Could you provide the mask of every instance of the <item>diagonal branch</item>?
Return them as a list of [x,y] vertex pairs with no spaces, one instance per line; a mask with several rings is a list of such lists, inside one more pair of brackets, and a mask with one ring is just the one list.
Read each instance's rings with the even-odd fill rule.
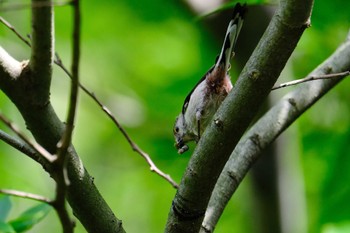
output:
[[1,130],[0,131],[0,140],[1,140],[9,145],[14,148],[27,155],[35,161],[36,161],[39,163],[41,163],[37,161],[39,160],[36,151],[31,147],[29,145],[10,135]]
[[[16,106],[20,112],[28,128],[33,135],[36,141],[52,154],[57,151],[57,144],[62,137],[65,127],[56,114],[49,100],[49,92],[51,77],[53,44],[49,41],[53,36],[52,30],[36,30],[52,21],[52,13],[46,9],[53,7],[42,7],[36,9],[34,2],[43,2],[45,1],[33,0],[33,35],[36,34],[36,39],[32,41],[32,60],[28,67],[28,62],[18,62],[9,55],[0,47],[0,87]],[[73,147],[68,147],[67,170],[69,174],[70,186],[67,187],[67,199],[75,215],[89,232],[124,232],[121,221],[117,218],[103,198],[94,184],[93,179],[84,167],[82,162]],[[57,181],[58,178],[53,165],[49,169],[51,177]],[[44,44],[40,44],[40,39],[39,32],[51,34],[44,36],[43,43],[51,47],[45,48]],[[40,63],[37,63],[45,57],[50,57],[43,61],[44,68],[40,70]],[[50,19],[40,21],[39,18],[44,18],[49,17]],[[40,49],[43,49],[43,54],[40,54]],[[38,57],[35,55],[44,55]],[[52,28],[51,24],[48,28]],[[90,209],[94,209],[93,213]]]
[[[95,102],[106,114],[113,122],[121,132],[130,145],[133,150],[143,157],[150,167],[150,171],[154,172],[167,181],[175,188],[178,188],[178,184],[172,179],[170,175],[165,173],[156,166],[149,155],[140,148],[130,137],[112,113],[93,92],[89,91],[84,85],[79,82],[78,84],[81,89],[91,98],[92,98]],[[60,67],[72,80],[73,78],[72,74],[69,71],[64,65],[61,59],[57,53],[55,55],[54,63]],[[8,22],[0,18],[0,22],[1,22],[16,34],[20,39],[30,46],[29,42]]]
[[233,89],[226,98],[214,116],[213,120],[204,133],[197,146],[191,158],[171,207],[165,232],[198,232],[200,228],[212,191],[223,168],[234,148],[268,95],[300,38],[305,28],[309,26],[309,21],[313,0],[283,0],[280,5],[263,36],[239,77]]
[[[115,125],[120,131],[131,147],[132,149],[144,158],[150,167],[150,171],[154,172],[167,181],[175,188],[178,188],[178,184],[172,179],[170,175],[165,173],[156,166],[149,155],[140,148],[131,138],[126,131],[122,126],[117,119],[109,109],[95,94],[87,89],[84,85],[79,82],[79,86],[90,98],[94,100],[94,101],[105,113],[113,122]],[[65,73],[72,79],[72,75],[71,74],[64,65],[57,53],[56,55],[55,64],[62,68]]]
[[[56,190],[57,190],[56,199],[50,203],[55,209],[60,219],[63,228],[65,233],[69,233],[73,232],[73,225],[69,218],[67,210],[65,207],[65,195],[64,176],[60,179],[56,179]],[[42,147],[39,144],[30,142],[19,130],[16,126],[1,114],[0,115],[0,120],[3,122],[14,132],[24,141],[32,147],[36,152],[35,154],[42,156],[36,161],[41,162],[42,159],[45,159],[44,163],[49,163],[50,165],[56,161],[53,156]],[[20,193],[18,192],[14,195],[21,195],[25,195],[25,193]],[[28,194],[27,198],[33,197],[31,198],[34,199],[33,195]],[[57,195],[57,194],[62,194],[63,195]]]
[[29,40],[28,40],[19,33],[13,26],[2,17],[0,15],[0,22],[2,23],[13,32],[15,33],[17,37],[18,37],[26,44],[30,47],[31,47],[31,44]]
[[22,133],[20,131],[16,125],[15,125],[8,119],[2,114],[0,112],[0,120],[5,124],[18,136],[27,144],[31,146],[36,152],[36,154],[40,155],[41,157],[42,158],[37,158],[37,161],[42,161],[40,160],[44,159],[46,164],[48,161],[49,163],[53,162],[54,158],[54,156],[50,154],[47,150],[40,145],[34,142],[32,142]]
[[[209,233],[213,231],[225,207],[254,162],[260,157],[260,153],[269,145],[291,124],[304,112],[332,88],[343,79],[339,75],[337,79],[323,80],[320,82],[309,83],[291,92],[282,98],[282,100],[273,107],[248,131],[244,137],[238,144],[232,154],[219,178],[212,195],[206,212],[201,231],[203,233]],[[350,39],[342,45],[324,62],[306,77],[306,79],[313,77],[325,77],[329,76],[326,72],[333,72],[341,74],[343,78],[348,73],[343,71],[350,70]]]
[[271,89],[274,90],[275,90],[286,87],[296,85],[303,83],[312,81],[317,80],[331,79],[342,78],[346,76],[350,75],[350,71],[343,71],[345,72],[327,74],[323,75],[315,76],[309,76],[305,78],[295,80],[277,85],[276,85]]

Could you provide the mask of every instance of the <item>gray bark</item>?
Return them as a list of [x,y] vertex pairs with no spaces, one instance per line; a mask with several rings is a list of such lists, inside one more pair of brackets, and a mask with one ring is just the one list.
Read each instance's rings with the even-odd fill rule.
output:
[[[306,83],[302,85],[297,89],[287,94],[257,122],[254,125],[246,134],[242,140],[238,144],[232,154],[218,180],[210,200],[203,224],[201,232],[213,232],[214,229],[226,205],[253,164],[260,156],[262,151],[268,146],[291,124],[304,112],[343,79],[341,78],[327,80],[320,80]],[[343,44],[324,62],[308,75],[308,77],[321,75],[329,73],[338,73],[350,70],[350,40],[348,40]]]
[[225,164],[237,143],[252,120],[273,86],[300,38],[304,30],[309,24],[309,20],[313,3],[312,0],[286,0],[281,2],[279,7],[261,40],[247,63],[233,89],[215,114],[212,122],[205,131],[192,156],[175,197],[169,214],[165,232],[179,233],[190,232],[198,232],[200,228],[212,191],[219,176]]

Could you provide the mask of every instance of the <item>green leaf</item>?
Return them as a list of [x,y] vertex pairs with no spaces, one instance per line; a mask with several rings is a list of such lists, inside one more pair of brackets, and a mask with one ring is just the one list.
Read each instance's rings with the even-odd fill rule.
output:
[[49,212],[52,208],[51,206],[45,203],[44,203],[33,207],[24,212],[16,219],[10,221],[10,223],[14,229],[18,232],[23,232],[31,228],[45,217]]
[[11,201],[8,195],[1,195],[0,198],[0,222],[4,222],[6,219],[10,211],[12,206]]
[[16,233],[16,232],[11,225],[4,222],[0,221],[0,233]]

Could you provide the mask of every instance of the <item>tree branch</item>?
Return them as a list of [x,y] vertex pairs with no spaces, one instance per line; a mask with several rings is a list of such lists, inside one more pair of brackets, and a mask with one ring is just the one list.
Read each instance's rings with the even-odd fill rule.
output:
[[[58,176],[56,170],[56,177],[60,177],[60,179],[56,179],[56,196],[55,200],[49,203],[54,207],[58,215],[62,225],[64,233],[72,233],[74,224],[70,220],[68,212],[65,206],[65,188],[64,177]],[[35,161],[39,162],[43,161],[44,164],[49,164],[50,166],[57,160],[53,160],[54,156],[49,153],[42,147],[39,144],[33,143],[22,134],[16,126],[1,114],[0,115],[0,120],[3,122],[14,132],[24,141],[28,144],[36,151],[35,155],[41,156]],[[33,195],[19,192],[14,192],[13,190],[12,195],[20,196],[33,199],[38,198]],[[37,199],[38,200],[41,198]]]
[[276,85],[271,89],[274,90],[295,85],[307,82],[317,80],[329,79],[338,78],[342,78],[346,76],[350,75],[350,71],[344,71],[344,72],[328,74],[316,76],[309,76],[305,78],[295,80],[277,85]]
[[51,200],[45,197],[38,195],[26,192],[18,191],[16,190],[0,189],[0,193],[13,196],[37,201],[49,204],[50,205],[54,208],[60,219],[62,227],[63,227],[63,232],[66,233],[73,232],[73,228],[74,226],[71,221],[65,208],[62,208],[62,205],[58,205],[58,204],[56,200]]
[[21,73],[23,68],[23,64],[19,62],[12,57],[0,46],[0,86],[2,89],[6,89],[11,87],[11,83],[10,85],[11,80],[15,80],[19,77]]
[[[25,63],[20,63],[7,54],[1,47],[0,49],[0,87],[4,92],[14,103],[22,115],[28,127],[38,143],[51,153],[56,153],[56,146],[63,133],[64,126],[57,116],[50,102],[44,107],[33,106],[27,102],[27,98],[35,89],[24,89],[25,80],[29,79],[26,69]],[[104,200],[94,184],[93,179],[84,167],[82,162],[76,153],[73,147],[68,149],[69,154],[67,164],[67,170],[69,174],[70,185],[67,191],[67,198],[73,210],[74,214],[80,221],[88,232],[103,232],[120,233],[124,232],[121,221],[117,218]],[[44,168],[56,179],[55,174],[51,165]],[[90,209],[94,209],[93,213]]]
[[[79,82],[79,86],[90,98],[94,100],[94,101],[111,120],[120,131],[131,147],[132,149],[144,158],[150,167],[150,171],[154,172],[167,181],[175,188],[178,188],[178,184],[172,179],[170,175],[165,173],[156,166],[149,155],[140,148],[131,138],[126,131],[122,126],[117,119],[106,105],[104,105],[102,101],[92,92],[87,89],[84,85]],[[72,80],[72,76],[71,74],[64,65],[57,53],[56,55],[55,64],[62,68],[62,69]]]
[[[59,176],[57,171],[55,171],[57,179],[56,177],[56,196],[55,200],[50,203],[55,209],[58,215],[62,225],[64,233],[72,233],[74,225],[70,220],[68,212],[65,206],[65,184],[63,175]],[[0,115],[0,120],[3,122],[14,132],[24,141],[28,144],[36,151],[35,155],[40,155],[41,157],[36,161],[40,162],[44,159],[44,163],[47,164],[54,165],[52,164],[58,160],[53,160],[54,157],[38,144],[30,142],[19,130],[16,126],[1,114]],[[34,200],[33,195],[28,195],[27,198],[32,197]],[[18,191],[17,196],[21,194]],[[23,196],[26,193],[22,193]],[[60,169],[63,170],[63,168]]]
[[[121,125],[116,118],[108,108],[108,107],[103,104],[94,93],[90,91],[82,84],[78,82],[79,87],[91,98],[95,101],[95,102],[106,114],[113,122],[121,132],[130,145],[133,150],[143,157],[150,167],[150,171],[154,172],[167,181],[175,188],[178,188],[178,184],[172,179],[170,175],[165,173],[156,166],[149,155],[145,152],[134,142]],[[11,24],[4,20],[0,16],[0,21],[11,30],[23,41],[30,47],[30,44]],[[73,78],[72,74],[69,71],[64,65],[61,59],[57,53],[55,55],[54,63],[60,67],[72,80]]]
[[13,137],[1,130],[0,131],[0,139],[9,145],[14,148],[31,158],[35,161],[41,164],[41,162],[38,162],[38,158],[37,153],[34,149],[27,144],[21,141],[14,137]]
[[69,233],[73,232],[74,225],[73,221],[71,221],[66,208],[65,201],[67,186],[69,186],[70,182],[68,177],[66,163],[67,165],[67,156],[69,155],[67,152],[68,148],[71,144],[73,130],[74,126],[77,105],[78,95],[79,72],[80,50],[80,9],[79,0],[75,0],[73,3],[73,35],[72,42],[73,40],[72,65],[72,81],[70,95],[68,112],[67,116],[66,125],[63,135],[59,143],[58,144],[57,159],[58,160],[54,161],[57,171],[56,196],[54,201],[55,207],[58,211],[61,222],[64,228],[64,232]]
[[44,160],[46,164],[48,161],[50,164],[53,160],[54,156],[50,154],[47,150],[40,145],[36,143],[32,142],[22,133],[20,131],[16,125],[15,125],[8,119],[2,114],[0,112],[0,120],[5,124],[15,133],[26,143],[32,147],[36,152],[36,154],[40,155],[41,156],[40,160],[38,157],[37,161],[41,161]]
[[25,192],[14,190],[4,189],[0,189],[0,193],[13,196],[24,198],[37,201],[46,203],[51,205],[51,200],[45,197],[35,194]]
[[[31,39],[32,43],[31,50],[32,48],[29,67],[32,74],[32,84],[36,89],[35,95],[31,97],[34,104],[41,106],[46,105],[49,100],[49,95],[51,82],[52,70],[52,66],[54,51],[54,45],[53,40],[54,38],[53,16],[53,8],[50,0],[32,0],[32,32]],[[35,5],[44,3],[49,6],[35,7]]]
[[[64,125],[57,116],[49,100],[49,90],[51,77],[45,78],[45,76],[51,74],[51,63],[47,61],[42,62],[50,67],[39,71],[40,74],[34,72],[36,68],[40,69],[39,63],[31,62],[28,68],[28,62],[17,62],[0,47],[0,87],[16,106],[22,115],[26,123],[27,127],[32,133],[37,142],[52,154],[56,153],[57,147],[56,147],[62,136],[64,131]],[[67,198],[69,203],[73,210],[74,214],[80,221],[88,232],[115,232],[119,233],[124,232],[121,221],[117,218],[104,200],[94,184],[93,179],[86,170],[72,146],[68,148],[67,170],[69,174],[70,185],[67,190]],[[52,166],[46,168],[56,182],[57,177]],[[32,48],[33,53],[38,52],[43,49],[43,45],[37,43],[37,48]],[[38,58],[33,55],[33,59],[37,62],[43,57]],[[38,9],[38,14],[47,14],[47,11],[42,12]],[[37,15],[36,24],[41,24]],[[53,51],[52,47],[42,52]],[[45,31],[45,33],[51,33],[51,31]],[[36,79],[36,75],[42,76]],[[42,78],[43,83],[38,82]],[[43,90],[46,85],[47,90]],[[41,34],[36,31],[37,35]],[[46,39],[51,37],[49,35]],[[32,45],[34,47],[34,40]]]
[[26,44],[30,47],[31,47],[30,41],[28,40],[19,33],[13,26],[2,17],[0,15],[0,22],[2,23],[8,28],[15,33],[17,37],[18,37]]
[[312,0],[286,0],[281,2],[279,7],[258,45],[243,70],[233,89],[226,98],[214,116],[213,121],[207,128],[197,146],[186,170],[170,211],[165,232],[198,232],[201,226],[205,211],[215,184],[225,164],[237,143],[252,120],[273,86],[300,38],[304,30],[309,24],[309,19],[313,2]]
[[[219,178],[212,195],[208,206],[202,226],[201,233],[212,233],[223,211],[229,200],[251,167],[260,156],[262,151],[269,145],[291,124],[303,113],[338,83],[342,80],[339,75],[337,79],[323,80],[320,82],[312,82],[300,87],[286,95],[273,107],[249,130],[241,141],[237,145]],[[350,39],[343,44],[325,61],[307,76],[306,79],[313,77],[329,77],[328,72],[341,73],[343,77],[347,75],[345,71],[350,69]]]
[[74,0],[73,5],[73,16],[74,20],[73,27],[73,35],[72,42],[73,40],[72,65],[72,79],[71,77],[72,82],[71,86],[69,104],[68,112],[66,122],[66,128],[63,135],[58,147],[58,157],[62,164],[63,164],[65,160],[65,156],[68,148],[71,143],[72,134],[74,126],[76,110],[77,106],[78,95],[79,83],[79,72],[80,50],[80,11],[79,0]]

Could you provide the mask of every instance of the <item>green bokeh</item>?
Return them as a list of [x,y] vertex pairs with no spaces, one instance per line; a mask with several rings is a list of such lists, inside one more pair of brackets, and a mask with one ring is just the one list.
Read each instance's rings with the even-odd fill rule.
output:
[[[182,4],[175,1],[145,0],[105,1],[82,1],[82,44],[81,81],[105,103],[120,121],[137,144],[148,153],[159,167],[179,182],[189,159],[190,153],[179,156],[173,146],[172,127],[175,117],[179,113],[184,97],[197,81],[213,63],[221,43],[215,39],[220,36],[211,35],[200,21],[194,21],[195,17]],[[118,130],[91,99],[81,92],[77,123],[74,134],[74,144],[86,167],[95,178],[95,183],[117,216],[122,219],[127,232],[162,232],[175,191],[169,184],[150,171],[144,160],[132,150]],[[348,200],[350,193],[349,179],[350,155],[349,151],[350,127],[349,81],[345,80],[303,116],[295,127],[299,131],[298,138],[290,139],[302,142],[301,154],[306,191],[308,218],[310,232],[318,232],[322,229],[349,221],[350,207]],[[296,79],[303,77],[328,56],[345,38],[349,27],[350,3],[342,1],[316,1],[312,21],[312,27],[305,32],[290,63]],[[12,188],[53,197],[54,184],[39,165],[0,142],[0,188]],[[239,188],[220,221],[216,232],[254,232],[254,199],[248,178]],[[71,52],[71,10],[68,6],[56,7],[55,15],[56,50],[66,65],[70,68]],[[53,105],[61,119],[65,119],[69,80],[59,68],[55,66],[51,93]],[[0,24],[0,44],[18,60],[28,59],[30,50],[8,30]],[[30,33],[29,10],[0,12],[1,16],[8,20],[24,35]],[[0,92],[0,109],[24,130],[25,126],[17,111],[4,94]],[[30,232],[46,232],[48,228],[59,232],[60,226],[55,214],[51,212],[48,217]],[[13,212],[14,216],[33,204],[29,201],[16,199]],[[77,222],[77,232],[84,232],[83,227]],[[8,131],[1,123],[1,130]]]

